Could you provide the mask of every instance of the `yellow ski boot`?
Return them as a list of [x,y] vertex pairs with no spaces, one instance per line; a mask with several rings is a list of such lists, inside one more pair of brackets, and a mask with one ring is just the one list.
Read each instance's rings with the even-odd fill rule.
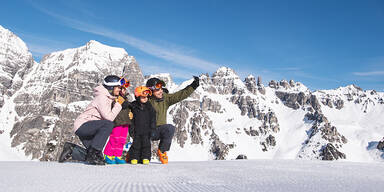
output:
[[131,162],[131,164],[136,165],[138,162],[138,160],[136,159],[132,159]]
[[143,159],[142,162],[144,165],[148,165],[150,161],[147,159]]

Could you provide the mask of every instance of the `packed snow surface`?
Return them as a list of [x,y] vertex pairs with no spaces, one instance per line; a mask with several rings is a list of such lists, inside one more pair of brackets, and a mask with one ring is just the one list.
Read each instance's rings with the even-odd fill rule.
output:
[[230,160],[228,161],[175,162],[164,165],[154,162],[149,165],[120,165],[94,166],[77,163],[37,162],[0,162],[0,169],[2,173],[0,177],[0,188],[4,191],[103,191],[222,191],[331,191],[383,191],[384,185],[384,163],[364,163],[342,162],[290,160]]

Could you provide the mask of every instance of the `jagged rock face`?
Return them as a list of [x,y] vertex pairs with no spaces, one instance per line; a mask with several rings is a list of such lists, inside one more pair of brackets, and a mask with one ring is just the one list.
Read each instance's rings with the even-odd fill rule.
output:
[[[290,108],[297,110],[301,109],[307,112],[304,119],[311,122],[312,126],[308,132],[308,137],[298,155],[299,158],[312,159],[328,159],[329,157],[328,153],[330,150],[338,154],[343,154],[338,156],[335,160],[339,158],[345,158],[345,154],[339,151],[342,148],[343,144],[347,143],[347,139],[342,135],[338,132],[336,127],[331,125],[328,120],[322,112],[320,103],[317,98],[317,96],[309,92],[305,93],[306,92],[293,93],[285,91],[276,91],[276,96],[282,101],[284,105]],[[329,97],[322,97],[322,104],[331,108],[335,105],[337,109],[342,109],[343,103],[340,99],[334,100]],[[290,89],[288,88],[294,87],[295,83],[292,81],[289,82],[283,81],[278,85],[286,89]],[[328,150],[327,153],[324,152],[325,148]],[[330,148],[329,144],[334,148]],[[324,157],[325,154],[328,157]]]
[[222,142],[217,135],[213,132],[212,131],[211,138],[211,149],[210,151],[214,154],[215,158],[215,160],[222,160],[226,159],[226,157],[228,153],[229,147]]
[[340,152],[330,143],[328,143],[321,151],[322,160],[332,160],[345,159],[346,157],[346,155],[345,154]]
[[260,76],[257,79],[257,83],[254,76],[247,76],[249,77],[245,78],[245,84],[248,90],[254,94],[258,94],[256,93],[258,92],[262,94],[265,95],[265,88],[263,84]]
[[[243,83],[233,71],[227,68],[221,68],[211,76],[205,75],[200,76],[201,85],[189,99],[177,104],[170,110],[169,114],[173,122],[176,127],[175,140],[181,147],[185,147],[187,144],[192,145],[201,145],[205,148],[208,148],[214,159],[227,159],[228,152],[237,148],[235,143],[228,141],[224,142],[222,139],[222,134],[229,134],[240,135],[245,134],[259,141],[256,147],[264,151],[268,151],[276,146],[276,140],[274,135],[280,131],[277,117],[271,108],[266,107],[263,103],[265,99],[262,95],[258,94],[258,87],[263,87],[260,81],[258,86],[254,78],[249,77]],[[244,116],[255,122],[254,126],[239,127],[232,125],[235,118],[239,115]],[[223,116],[232,115],[234,118],[224,118],[219,120],[211,116]],[[224,133],[222,129],[227,126],[233,127],[232,131]],[[222,100],[230,102],[229,106],[222,106]],[[240,109],[240,113],[234,113],[233,107]],[[223,125],[222,122],[228,122]]]
[[379,140],[377,147],[377,149],[382,150],[384,150],[384,140],[380,141]]
[[0,26],[0,107],[2,107],[4,103],[4,95],[7,98],[11,97],[22,85],[23,81],[25,78],[25,74],[27,74],[35,63],[30,52],[24,42],[18,37],[14,34],[8,30]]
[[222,114],[221,107],[221,106],[219,102],[217,101],[213,101],[212,99],[205,97],[204,97],[201,104],[202,107],[201,107],[203,111],[211,111],[215,113],[219,113],[221,112]]
[[[45,56],[37,68],[31,72],[32,77],[14,99],[16,112],[20,119],[16,123],[11,133],[13,137],[12,146],[17,146],[28,141],[23,147],[27,155],[32,155],[32,158],[43,160],[56,160],[65,141],[70,141],[79,143],[72,130],[74,120],[83,110],[93,97],[93,88],[100,84],[105,76],[111,74],[122,75],[131,80],[133,86],[141,85],[144,79],[140,70],[134,58],[130,56],[122,49],[109,47],[94,41],[90,41],[87,45],[79,48],[53,53]],[[134,89],[130,88],[131,93]]]
[[303,92],[297,93],[290,93],[286,92],[276,91],[276,96],[288,107],[292,108],[296,110],[305,105],[310,105],[314,110],[318,110],[320,109],[320,105],[315,95],[310,95],[312,94],[307,95]]
[[211,84],[211,85],[216,87],[217,92],[220,94],[229,94],[242,93],[244,92],[243,88],[240,88],[234,85],[236,81],[241,81],[234,71],[232,69],[226,68],[220,68],[219,70],[214,73],[213,74],[211,78],[207,78],[203,80],[204,83]]
[[[308,133],[308,138],[302,148],[300,153],[299,153],[298,157],[307,159],[311,159],[334,160],[341,158],[345,159],[346,155],[340,151],[343,145],[347,143],[347,139],[339,133],[336,127],[331,125],[326,117],[321,112],[321,110],[315,110],[317,111],[307,113],[305,118],[310,121],[312,121],[312,126]],[[312,155],[308,152],[312,150]]]

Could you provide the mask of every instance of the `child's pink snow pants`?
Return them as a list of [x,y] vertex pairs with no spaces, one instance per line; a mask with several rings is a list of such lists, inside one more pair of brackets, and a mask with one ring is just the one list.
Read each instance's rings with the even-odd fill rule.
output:
[[106,145],[104,152],[105,155],[114,156],[118,156],[118,157],[122,156],[123,148],[126,141],[127,136],[129,127],[128,125],[123,125],[115,127],[114,127],[110,135],[109,140]]

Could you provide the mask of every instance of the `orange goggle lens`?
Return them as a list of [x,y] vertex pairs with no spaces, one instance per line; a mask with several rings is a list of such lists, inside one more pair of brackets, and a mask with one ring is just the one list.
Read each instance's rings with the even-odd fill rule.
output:
[[163,85],[161,83],[157,83],[155,86],[155,89],[159,89],[162,88]]
[[147,95],[151,96],[152,94],[153,93],[149,90],[146,90],[142,92],[141,96],[149,96]]

